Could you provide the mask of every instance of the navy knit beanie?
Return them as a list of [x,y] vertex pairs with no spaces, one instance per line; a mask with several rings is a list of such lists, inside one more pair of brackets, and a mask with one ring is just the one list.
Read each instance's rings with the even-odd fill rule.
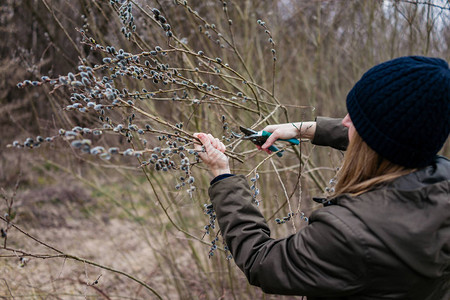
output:
[[442,147],[450,133],[450,70],[447,62],[442,59],[416,56],[411,56],[394,59],[375,66],[365,73],[348,94],[347,99],[347,109],[356,131],[369,146],[380,155],[392,162],[406,167],[417,168],[423,167],[432,163],[437,153]]

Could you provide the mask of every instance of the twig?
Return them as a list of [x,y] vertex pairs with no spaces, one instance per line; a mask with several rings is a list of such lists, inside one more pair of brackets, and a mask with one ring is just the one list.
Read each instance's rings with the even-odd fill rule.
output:
[[145,169],[142,169],[146,178],[150,185],[159,204],[163,211],[165,215],[168,219],[171,224],[179,231],[181,232],[187,236],[200,242],[207,245],[211,245],[210,244],[184,230],[176,224],[169,214],[167,210],[164,206],[160,197],[148,173]]
[[[450,10],[450,7],[443,6],[431,3],[430,1],[419,1],[401,0],[392,0],[390,1],[406,3],[416,5],[425,5],[441,9],[442,10]],[[448,0],[445,5],[446,5],[450,3]]]
[[54,12],[49,6],[46,1],[47,0],[41,0],[49,12],[50,12],[60,28],[61,28],[73,46],[80,56],[81,57],[85,57],[79,49],[77,45],[73,40],[64,27],[56,16]]
[[[175,126],[157,116],[152,115],[133,105],[129,105],[125,100],[118,98],[122,103],[131,107],[138,112],[143,115],[161,124],[169,127],[174,130],[178,131],[182,133],[186,136],[189,137],[188,140],[200,142],[200,140],[193,135]],[[230,157],[237,160],[242,163],[245,162],[235,154],[228,150],[226,150],[226,154]],[[184,137],[182,137],[186,139],[188,138]]]
[[268,160],[279,152],[284,151],[284,148],[280,149],[279,151],[273,152],[270,154],[264,159],[254,168],[245,176],[248,177],[253,173],[256,172],[257,169]]
[[[275,165],[272,158],[270,161],[274,169],[278,179],[281,185],[286,198],[287,203],[288,203],[289,211],[292,215],[293,211],[290,202],[290,198],[288,194],[285,186]],[[292,220],[292,222],[294,233],[296,232],[296,229],[294,220]]]
[[2,278],[0,278],[4,281],[9,293],[10,294],[12,299],[14,300],[15,298],[13,295],[11,290],[8,284],[6,279]]
[[[160,294],[146,283],[131,275],[125,272],[111,268],[112,267],[105,266],[95,262],[73,255],[65,253],[57,248],[46,243],[40,240],[22,229],[10,221],[10,225],[15,229],[29,238],[33,240],[39,244],[54,251],[59,254],[58,258],[59,257],[70,259],[98,267],[102,269],[110,271],[124,276],[138,283],[146,288],[150,291],[159,299],[163,299]],[[1,248],[4,250],[15,252],[20,252],[25,253],[24,251],[20,250],[13,249],[7,248]],[[26,253],[27,256],[35,257],[39,258],[45,258],[37,256],[30,253]],[[0,216],[0,220],[7,222],[7,221],[4,217]],[[46,258],[52,258],[57,256],[50,256],[44,257]]]

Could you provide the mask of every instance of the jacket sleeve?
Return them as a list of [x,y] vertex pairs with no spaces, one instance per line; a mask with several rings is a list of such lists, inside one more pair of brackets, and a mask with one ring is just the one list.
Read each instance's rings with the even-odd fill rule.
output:
[[329,118],[323,117],[316,117],[316,130],[314,138],[311,142],[316,145],[325,146],[329,146],[339,150],[346,150],[349,142],[348,139],[348,131],[346,127],[342,125],[342,119]]
[[365,275],[365,248],[357,233],[340,218],[336,216],[335,209],[344,211],[338,213],[350,213],[346,208],[330,206],[316,211],[310,218],[310,225],[289,237],[280,239],[271,239],[270,230],[264,218],[252,200],[251,192],[244,176],[240,175],[226,178],[213,184],[210,188],[209,194],[216,212],[218,222],[223,235],[237,265],[245,274],[250,284],[261,287],[264,292],[269,293],[289,295],[318,296],[339,296],[348,295],[358,291],[362,288],[362,279]]

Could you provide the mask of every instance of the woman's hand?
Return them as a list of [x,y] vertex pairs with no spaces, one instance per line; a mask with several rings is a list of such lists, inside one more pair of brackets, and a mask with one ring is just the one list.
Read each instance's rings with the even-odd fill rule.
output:
[[272,153],[268,148],[278,139],[283,139],[300,138],[313,139],[315,132],[316,126],[316,122],[298,122],[296,123],[284,123],[286,124],[271,125],[267,126],[262,130],[273,133],[272,134],[261,147],[258,148],[267,152],[268,153]]
[[228,157],[224,153],[226,149],[224,144],[218,139],[213,137],[211,134],[199,133],[195,133],[194,136],[198,138],[201,142],[203,146],[205,151],[203,151],[202,146],[198,144],[194,145],[195,149],[198,153],[203,162],[206,164],[215,177],[222,174],[227,174],[231,173],[229,166]]

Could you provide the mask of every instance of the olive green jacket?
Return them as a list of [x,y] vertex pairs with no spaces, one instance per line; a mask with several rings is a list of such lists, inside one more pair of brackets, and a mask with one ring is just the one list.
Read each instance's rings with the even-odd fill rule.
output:
[[[438,300],[450,299],[450,160],[438,156],[434,164],[399,178],[390,183],[356,197],[344,194],[331,200],[332,204],[313,212],[309,219],[309,225],[295,234],[282,239],[271,239],[268,225],[252,199],[251,192],[244,176],[232,176],[214,182],[209,189],[209,194],[215,210],[220,228],[237,265],[245,273],[251,285],[260,286],[265,293],[308,296],[308,299],[434,299]],[[347,144],[346,133],[338,120],[318,118],[314,143],[345,149]]]

